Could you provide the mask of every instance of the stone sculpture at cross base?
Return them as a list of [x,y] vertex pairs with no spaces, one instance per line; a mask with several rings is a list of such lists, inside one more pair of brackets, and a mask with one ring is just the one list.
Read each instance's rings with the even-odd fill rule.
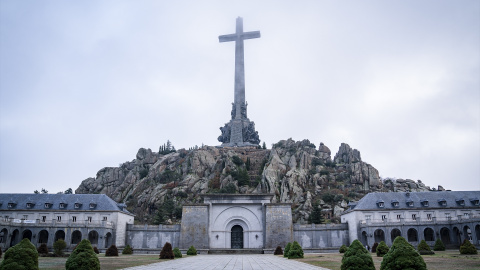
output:
[[218,138],[224,147],[245,146],[258,146],[260,142],[259,136],[257,131],[255,131],[255,126],[254,122],[249,120],[247,116],[247,104],[245,100],[245,85],[244,62],[244,48],[243,41],[246,39],[260,38],[260,31],[247,32],[243,32],[243,20],[239,16],[236,21],[236,33],[234,34],[219,36],[219,41],[222,42],[235,41],[236,48],[235,51],[235,77],[234,100],[232,104],[231,119],[229,123],[226,123],[224,127],[219,127],[222,133]]

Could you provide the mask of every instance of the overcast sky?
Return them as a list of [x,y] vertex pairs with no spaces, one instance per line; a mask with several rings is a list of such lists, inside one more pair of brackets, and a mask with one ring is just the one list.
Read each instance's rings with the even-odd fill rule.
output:
[[218,35],[234,33],[236,16],[244,17],[244,31],[261,31],[261,38],[245,41],[246,98],[248,102],[248,117],[255,122],[261,140],[269,145],[283,139],[308,139],[317,146],[322,142],[331,149],[333,158],[342,141],[361,151],[362,159],[378,169],[381,176],[420,180],[432,187],[439,185],[451,190],[480,190],[480,1],[246,1],[0,1],[0,192],[31,192],[45,188],[51,193],[77,188],[84,179],[95,176],[98,170],[134,159],[139,147],[155,150],[169,139],[177,149],[200,145],[218,145],[219,127],[229,122],[234,82],[234,42],[218,43]]

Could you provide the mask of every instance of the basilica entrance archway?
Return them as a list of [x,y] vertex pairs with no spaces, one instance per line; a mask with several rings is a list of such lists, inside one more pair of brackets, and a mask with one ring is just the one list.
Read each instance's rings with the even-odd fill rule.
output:
[[241,249],[244,247],[243,238],[243,229],[240,225],[236,225],[232,227],[231,234],[231,248],[234,249]]

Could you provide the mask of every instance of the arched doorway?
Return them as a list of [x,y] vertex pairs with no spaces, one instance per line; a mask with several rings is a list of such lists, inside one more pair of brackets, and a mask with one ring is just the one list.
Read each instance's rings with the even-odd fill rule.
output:
[[475,233],[477,241],[478,241],[477,244],[480,244],[480,225],[476,225],[475,228]]
[[362,244],[365,245],[363,246],[368,245],[368,240],[366,231],[364,231],[362,232],[362,236],[361,240],[362,238]]
[[243,240],[243,229],[240,225],[236,225],[232,227],[231,232],[231,248],[234,249],[242,249],[244,245]]
[[77,244],[81,241],[82,235],[80,231],[76,230],[72,233],[71,244]]
[[15,245],[19,242],[19,233],[18,229],[15,229],[12,233],[10,244],[10,248],[11,247]]
[[43,230],[39,232],[38,237],[38,243],[42,244],[43,243],[47,244],[48,242],[48,231],[44,230]]
[[57,232],[56,230],[54,241],[55,239],[55,242],[59,240],[60,239],[65,240],[65,232],[62,230],[58,230]]
[[383,230],[379,229],[378,229],[374,232],[374,236],[375,242],[380,243],[381,241],[385,241],[385,235]]
[[409,242],[417,242],[418,240],[418,234],[416,229],[412,228],[410,228],[407,232],[408,243]]
[[93,230],[91,231],[90,231],[88,235],[88,239],[92,245],[97,245],[98,243],[98,235],[97,231]]
[[0,233],[0,244],[5,244],[8,236],[8,230],[5,228],[1,230]]
[[25,239],[26,238],[30,240],[31,242],[32,236],[32,232],[29,230],[27,229],[23,231],[22,235],[22,239]]
[[434,233],[433,229],[430,228],[426,228],[424,231],[424,237],[425,241],[435,241],[434,234]]
[[105,237],[105,248],[107,248],[111,246],[112,244],[112,234],[109,232],[108,232]]
[[440,234],[441,240],[445,245],[449,245],[451,243],[450,236],[450,230],[448,228],[444,227],[442,229],[441,227]]
[[393,244],[393,240],[394,241],[396,237],[401,236],[401,233],[399,229],[393,229],[391,232],[391,240]]
[[458,245],[460,245],[462,241],[461,240],[460,230],[456,227],[454,227],[453,230],[453,244]]
[[464,226],[463,231],[463,233],[466,239],[467,239],[471,242],[473,241],[472,234],[472,232],[470,228],[468,227],[470,226]]

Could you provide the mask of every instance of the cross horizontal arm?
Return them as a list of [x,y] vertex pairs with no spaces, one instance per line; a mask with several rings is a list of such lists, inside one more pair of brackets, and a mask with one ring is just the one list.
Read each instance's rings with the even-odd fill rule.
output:
[[233,41],[237,40],[237,37],[239,37],[244,40],[247,39],[260,38],[260,31],[254,31],[250,32],[245,32],[239,35],[235,34],[223,35],[219,36],[219,42],[226,42]]
[[219,36],[219,42],[223,42],[234,41],[236,40],[237,36],[236,34],[230,34],[228,35],[223,35]]
[[260,37],[260,31],[254,31],[250,32],[245,32],[242,34],[242,38],[245,39],[261,38]]

